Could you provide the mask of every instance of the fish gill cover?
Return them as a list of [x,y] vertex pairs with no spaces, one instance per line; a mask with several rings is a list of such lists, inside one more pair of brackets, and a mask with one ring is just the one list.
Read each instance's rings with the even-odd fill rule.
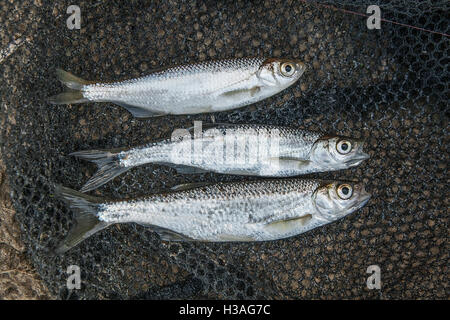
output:
[[[342,298],[445,298],[448,294],[448,189],[447,185],[449,95],[448,82],[449,1],[328,1],[321,4],[311,1],[223,1],[99,2],[77,1],[82,15],[81,30],[69,30],[66,25],[68,1],[54,3],[39,1],[0,1],[0,46],[1,135],[2,153],[12,189],[12,196],[23,238],[34,266],[53,294],[61,298],[82,299],[109,298]],[[358,168],[313,176],[323,178],[360,179],[374,196],[366,207],[340,221],[289,239],[271,242],[219,244],[162,242],[154,232],[134,224],[114,226],[97,234],[63,256],[53,256],[49,252],[66,234],[72,223],[72,214],[64,204],[53,196],[52,186],[56,183],[79,189],[96,170],[95,166],[68,156],[72,151],[132,146],[168,137],[177,128],[191,127],[194,120],[211,121],[211,115],[171,116],[142,121],[134,119],[122,108],[111,104],[49,105],[45,98],[61,91],[61,85],[54,76],[56,68],[67,70],[83,78],[111,81],[144,74],[157,67],[212,59],[245,56],[293,57],[303,60],[308,68],[298,83],[280,94],[246,108],[214,115],[216,122],[286,125],[365,138],[371,158]],[[133,197],[164,191],[179,183],[203,181],[238,181],[250,178],[208,173],[194,176],[177,174],[175,170],[157,164],[134,168],[91,194],[115,198]],[[368,30],[365,17],[350,12],[365,13],[368,5],[379,4],[383,19],[441,32],[445,35],[382,21],[380,30]],[[365,285],[369,265],[380,265],[382,274],[382,290],[369,290]],[[67,268],[70,264],[81,267],[82,289],[69,291],[66,286]]]

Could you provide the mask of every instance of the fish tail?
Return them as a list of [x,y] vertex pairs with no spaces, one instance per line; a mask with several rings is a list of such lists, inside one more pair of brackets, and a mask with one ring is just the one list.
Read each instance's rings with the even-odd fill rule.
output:
[[58,246],[55,250],[55,254],[62,254],[97,232],[109,226],[110,224],[99,220],[98,216],[99,206],[102,201],[102,198],[93,197],[71,189],[58,185],[55,188],[56,195],[69,204],[70,208],[74,211],[75,224],[69,232],[67,236]]
[[130,169],[130,167],[124,167],[120,165],[120,160],[117,153],[113,151],[109,150],[89,150],[87,151],[83,151],[71,153],[70,155],[86,160],[93,162],[98,166],[98,170],[84,185],[80,190],[82,192],[87,192],[95,189],[99,187],[123,173]]
[[92,81],[88,81],[78,77],[72,74],[61,69],[57,69],[56,72],[58,79],[65,85],[69,88],[75,90],[82,90],[82,89],[85,85],[92,84]]
[[69,90],[54,96],[49,97],[48,101],[53,104],[72,104],[81,103],[89,101],[89,99],[85,98],[82,91],[84,86],[93,83],[92,81],[87,81],[76,76],[68,72],[62,70],[57,68],[56,73],[58,78],[63,84],[69,88]]

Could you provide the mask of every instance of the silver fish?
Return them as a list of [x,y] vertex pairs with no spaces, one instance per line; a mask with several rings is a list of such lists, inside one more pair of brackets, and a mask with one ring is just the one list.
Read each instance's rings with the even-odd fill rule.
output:
[[257,58],[236,58],[183,65],[155,70],[148,75],[138,78],[111,83],[104,83],[83,80],[65,71],[58,69],[57,74],[60,80],[71,90],[49,98],[49,102],[56,104],[80,103],[89,101],[94,102],[111,102],[123,106],[136,117],[143,118],[168,114],[193,114],[215,112],[229,110],[248,105],[272,96],[287,88],[297,81],[305,70],[305,65],[301,62],[296,60]]
[[240,241],[266,241],[291,237],[342,218],[365,205],[370,197],[361,183],[313,180],[293,178],[287,179],[208,184],[192,188],[192,185],[184,185],[175,192],[153,195],[138,199],[118,201],[110,201],[90,196],[71,189],[58,186],[55,192],[69,203],[75,214],[76,224],[56,250],[57,253],[63,253],[96,232],[116,223],[136,223],[148,226],[158,233],[163,241],[202,241],[217,242]]
[[94,150],[75,152],[70,155],[95,162],[99,168],[96,174],[82,187],[81,191],[86,192],[97,188],[124,172],[134,167],[149,163],[163,164],[173,167],[180,173],[199,173],[207,171],[225,174],[247,175],[273,177],[286,177],[317,172],[324,172],[350,168],[356,166],[369,157],[363,150],[363,140],[308,131],[295,128],[266,125],[252,125],[212,124],[201,127],[195,122],[196,126],[185,131],[181,130],[180,135],[173,135],[172,138],[128,149],[116,150]]

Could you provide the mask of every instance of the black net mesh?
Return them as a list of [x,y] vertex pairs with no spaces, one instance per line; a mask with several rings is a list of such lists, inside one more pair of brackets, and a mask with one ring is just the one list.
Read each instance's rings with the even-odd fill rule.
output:
[[[32,262],[52,292],[62,298],[420,298],[448,298],[448,175],[448,56],[448,36],[383,21],[380,30],[367,30],[366,18],[350,12],[365,13],[368,5],[379,4],[384,19],[448,34],[449,1],[331,1],[320,3],[309,1],[219,1],[104,2],[77,1],[82,13],[81,30],[68,30],[66,9],[72,2],[14,1],[0,0],[0,75],[2,156],[6,164],[17,215]],[[52,184],[59,183],[78,189],[95,171],[94,166],[67,156],[70,152],[87,149],[132,146],[170,136],[174,129],[191,126],[194,120],[211,121],[211,115],[165,117],[142,121],[133,119],[122,107],[106,104],[54,106],[45,102],[45,98],[63,90],[55,76],[55,68],[60,67],[84,78],[110,81],[143,74],[155,67],[201,60],[254,55],[301,58],[309,67],[298,83],[275,97],[239,110],[214,114],[216,122],[289,125],[365,138],[371,159],[359,167],[346,171],[314,175],[323,178],[361,179],[374,196],[365,208],[337,222],[290,239],[264,243],[218,244],[161,242],[155,233],[135,224],[113,226],[97,234],[63,256],[54,257],[47,251],[65,236],[72,223],[72,215],[64,204],[52,196]],[[115,198],[127,198],[165,190],[176,184],[191,181],[235,181],[249,178],[214,174],[183,176],[166,167],[150,165],[134,169],[93,193]],[[66,288],[66,267],[73,264],[81,267],[82,289],[71,291]],[[368,290],[366,268],[374,263],[382,269],[382,290]]]

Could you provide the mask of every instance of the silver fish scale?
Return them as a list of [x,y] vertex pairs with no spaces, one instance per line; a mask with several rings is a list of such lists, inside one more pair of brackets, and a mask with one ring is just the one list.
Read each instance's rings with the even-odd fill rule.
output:
[[[253,58],[238,58],[208,61],[183,65],[179,65],[167,68],[163,68],[159,70],[156,70],[151,74],[142,78],[142,79],[155,78],[177,78],[181,76],[206,72],[218,73],[239,70],[245,70],[247,69],[253,71],[258,69],[267,58],[251,57]],[[128,80],[121,83],[125,83],[132,80]]]
[[[319,132],[314,132],[288,127],[280,127],[269,125],[218,125],[214,127],[217,131],[205,128],[202,136],[193,139],[175,140],[167,139],[162,141],[145,145],[121,152],[119,156],[121,167],[131,167],[147,163],[160,163],[191,166],[220,173],[233,173],[233,171],[246,171],[250,174],[263,174],[265,169],[268,175],[287,176],[293,173],[282,168],[276,168],[268,161],[272,158],[284,157],[289,158],[308,159],[312,147],[317,140],[325,135]],[[231,147],[225,144],[228,139],[234,143]],[[195,149],[195,143],[200,145],[200,150]],[[272,149],[270,147],[276,144],[276,148]],[[189,157],[185,152],[190,152]]]
[[[219,94],[231,86],[237,86],[236,89],[250,89],[258,83],[250,79],[266,59],[262,58],[237,58],[182,65],[167,68],[156,71],[146,76],[113,83],[99,83],[83,86],[83,96],[92,101],[110,101],[138,106],[157,112],[167,112],[177,114],[185,112],[181,108],[197,105],[198,110],[190,109],[193,113],[202,112],[209,108],[213,108],[212,102],[219,103],[207,95],[215,92]],[[249,99],[240,101],[237,105],[246,105]],[[225,104],[232,103],[236,105],[236,101],[224,101]],[[173,105],[174,110],[168,110],[168,104]]]
[[267,234],[264,227],[274,221],[283,221],[309,213],[314,213],[312,194],[320,185],[320,181],[304,179],[287,179],[285,180],[273,180],[230,183],[220,183],[183,191],[149,196],[144,198],[127,201],[109,202],[101,205],[99,215],[100,220],[112,223],[134,222],[166,228],[194,239],[209,241],[230,241],[229,235],[241,239],[268,240],[291,235],[277,234]]
[[[163,202],[168,203],[182,199],[201,200],[206,200],[213,199],[224,200],[242,197],[257,197],[266,195],[283,194],[293,192],[303,192],[314,191],[320,183],[320,181],[312,179],[290,178],[292,179],[274,179],[225,183],[209,184],[196,188],[176,192],[172,192],[154,195],[138,199],[129,200],[128,203],[144,201],[155,202]],[[105,202],[104,205],[123,203],[123,201],[113,201],[111,202]]]

